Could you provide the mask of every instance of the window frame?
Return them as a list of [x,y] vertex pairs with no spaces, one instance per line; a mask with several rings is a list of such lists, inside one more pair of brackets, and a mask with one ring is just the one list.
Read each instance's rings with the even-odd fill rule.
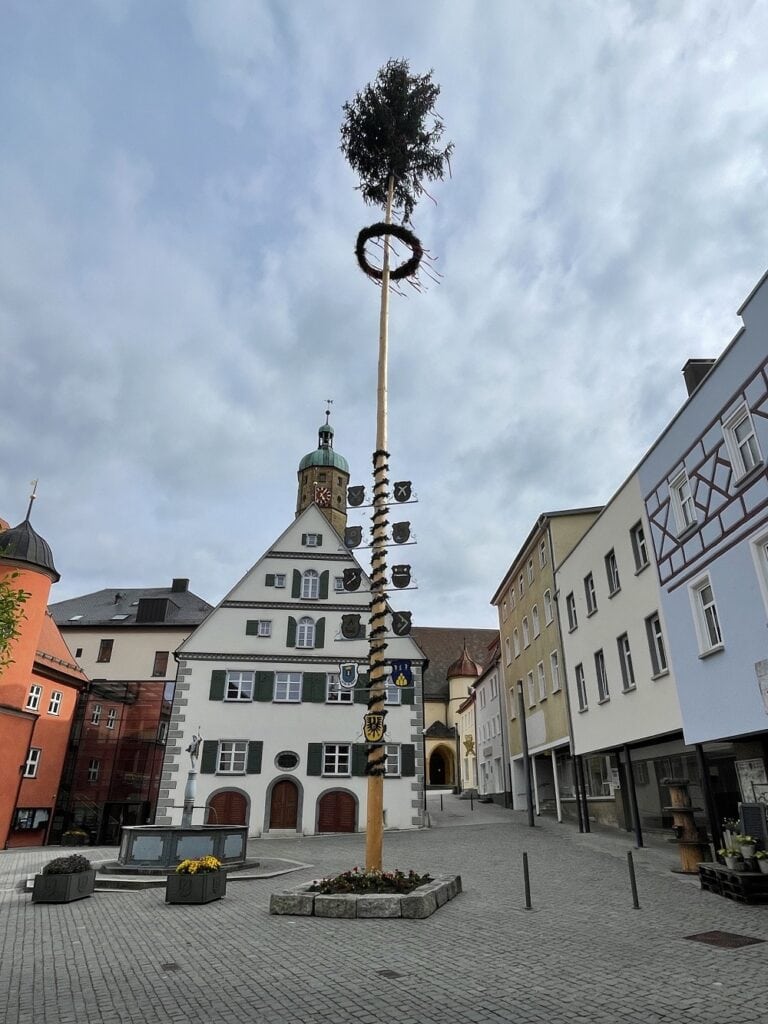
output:
[[[689,594],[691,601],[700,657],[704,657],[722,650],[724,646],[723,636],[716,603],[711,577],[707,572],[689,584]],[[705,600],[705,591],[709,591],[709,601]]]
[[530,647],[530,631],[529,624],[527,616],[522,618],[522,630],[523,644],[524,648]]
[[167,675],[170,656],[170,651],[155,651],[152,674],[152,678],[163,678]]
[[[226,670],[225,690],[223,701],[237,703],[252,702],[254,698],[255,676],[255,670]],[[244,688],[246,683],[248,686],[247,693]]]
[[585,598],[587,610],[587,617],[594,615],[598,609],[597,599],[593,573],[589,572],[584,578],[583,582],[584,586]]
[[552,693],[560,692],[562,684],[560,678],[559,655],[557,651],[552,651],[549,656],[550,660],[550,674],[552,681]]
[[[340,777],[351,777],[352,743],[327,743],[322,744],[322,776],[335,778]],[[346,759],[346,768],[342,769],[341,765],[342,759]]]
[[612,597],[621,590],[620,578],[615,548],[612,548],[604,557],[609,594]]
[[[245,775],[247,766],[248,740],[219,740],[217,749],[216,770],[216,775]],[[229,761],[230,767],[224,767],[225,757]],[[238,766],[242,759],[242,769]]]
[[531,611],[532,631],[533,638],[537,638],[541,634],[539,613],[537,605],[533,604]]
[[101,764],[100,759],[94,758],[90,758],[87,770],[87,781],[92,784],[99,782]]
[[677,529],[677,536],[679,537],[695,527],[697,523],[697,517],[694,497],[687,471],[684,467],[670,479],[668,484],[671,501]]
[[319,593],[320,575],[316,570],[309,568],[302,573],[300,595],[301,600],[319,600]]
[[622,692],[626,693],[636,689],[636,680],[630,644],[628,634],[629,633],[625,632],[617,637],[617,647],[622,684]]
[[539,562],[540,568],[544,568],[547,563],[546,539],[542,539],[539,544]]
[[578,619],[574,592],[573,591],[566,595],[566,609],[569,627],[569,633],[574,632],[578,627]]
[[321,534],[313,532],[311,533],[306,533],[304,542],[304,546],[309,547],[316,548],[321,546]]
[[504,638],[505,662],[506,665],[511,665],[512,659],[512,654],[511,650],[510,637],[508,636]]
[[339,680],[339,673],[326,672],[326,703],[335,705],[350,704],[354,703],[354,689],[341,686]]
[[578,705],[579,712],[583,712],[588,710],[588,700],[586,688],[586,679],[583,666],[583,663],[578,663],[575,667],[574,671]]
[[527,672],[526,681],[528,692],[528,707],[531,708],[536,706],[536,694],[534,674],[532,670]]
[[42,747],[30,747],[28,751],[23,770],[23,778],[36,778],[38,771],[42,755]]
[[388,743],[385,747],[386,754],[385,761],[385,777],[401,777],[401,745],[398,743]]
[[[275,672],[273,702],[276,703],[301,703],[302,695],[303,672]],[[278,695],[284,691],[284,696]],[[295,692],[295,696],[290,695]]]
[[385,706],[400,706],[402,703],[402,688],[396,685],[390,676],[385,679]]
[[543,597],[544,617],[546,625],[550,625],[554,620],[554,616],[552,597],[550,589],[545,589]]
[[278,589],[284,589],[286,586],[286,573],[274,573],[274,582],[273,586]]
[[635,573],[636,575],[646,568],[650,563],[647,542],[644,527],[642,520],[638,520],[630,530],[630,538],[635,566]]
[[[738,484],[744,479],[748,477],[763,464],[764,460],[762,454],[749,407],[745,402],[741,402],[731,415],[726,418],[721,424],[726,445],[734,475],[734,483]],[[738,438],[737,429],[744,423],[748,423],[750,432],[743,441]],[[750,453],[751,464],[748,466],[742,450],[745,445]],[[749,444],[750,439],[753,443],[754,452]]]
[[53,690],[50,695],[47,713],[54,716],[59,716],[63,699],[63,691]]
[[97,703],[92,706],[91,711],[90,724],[95,726],[99,726],[101,720],[102,710],[102,703]]
[[521,651],[519,631],[515,628],[512,635],[514,652],[514,657],[516,658],[520,656]]
[[39,710],[41,699],[43,695],[43,687],[39,684],[32,683],[30,686],[24,710],[35,711]]
[[296,648],[305,649],[314,649],[316,636],[316,624],[314,619],[309,616],[303,616],[297,620],[296,629],[296,637],[295,644]]
[[547,699],[546,678],[545,666],[543,661],[539,661],[537,664],[537,673],[538,695],[539,702]]
[[[662,630],[659,612],[657,610],[644,619],[653,672],[652,679],[660,677],[668,673],[669,669],[663,630]],[[654,623],[658,627],[654,629]]]
[[105,638],[100,640],[96,661],[98,663],[109,663],[111,660],[114,648],[114,639]]
[[598,696],[598,704],[605,703],[610,700],[610,691],[604,651],[602,648],[594,652],[594,659]]
[[117,710],[114,708],[110,708],[107,713],[107,717],[105,725],[106,729],[114,729],[117,721]]

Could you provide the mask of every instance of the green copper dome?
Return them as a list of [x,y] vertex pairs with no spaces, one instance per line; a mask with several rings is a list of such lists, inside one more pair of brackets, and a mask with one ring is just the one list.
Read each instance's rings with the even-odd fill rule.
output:
[[299,472],[313,466],[332,467],[348,474],[349,470],[347,460],[333,450],[333,428],[327,422],[318,429],[318,448],[304,456],[299,464]]

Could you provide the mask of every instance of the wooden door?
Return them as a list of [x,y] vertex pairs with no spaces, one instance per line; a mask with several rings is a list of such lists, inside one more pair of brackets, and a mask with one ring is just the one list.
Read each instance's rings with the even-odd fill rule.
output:
[[247,825],[247,802],[244,795],[235,791],[224,791],[214,795],[208,803],[206,815],[206,824],[213,825]]
[[324,794],[320,799],[319,805],[318,832],[354,832],[356,825],[356,811],[354,798],[351,794],[338,791]]
[[272,789],[270,809],[269,829],[295,829],[297,825],[298,801],[298,789],[295,783],[290,780],[285,779],[277,782]]

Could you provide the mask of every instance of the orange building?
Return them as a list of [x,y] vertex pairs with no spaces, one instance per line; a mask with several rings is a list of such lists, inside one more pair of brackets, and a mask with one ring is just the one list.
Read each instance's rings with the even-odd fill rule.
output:
[[18,527],[9,528],[0,520],[0,579],[12,579],[13,587],[28,594],[19,625],[19,635],[10,645],[10,663],[0,671],[0,847],[43,845],[50,828],[79,694],[88,687],[88,679],[78,666],[46,608],[51,587],[60,577],[55,568],[50,547],[30,526],[29,513]]

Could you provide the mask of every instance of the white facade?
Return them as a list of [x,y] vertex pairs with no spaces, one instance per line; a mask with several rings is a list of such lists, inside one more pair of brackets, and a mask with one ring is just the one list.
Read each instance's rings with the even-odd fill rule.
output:
[[495,796],[502,799],[509,790],[508,773],[506,767],[508,760],[508,748],[505,729],[506,715],[504,699],[502,670],[498,658],[476,683],[475,719],[478,774],[478,790],[480,795]]
[[[345,640],[341,634],[342,614],[358,613],[367,627],[370,595],[365,574],[359,591],[349,592],[340,587],[344,570],[360,566],[316,505],[308,506],[180,648],[177,696],[172,723],[173,745],[166,758],[158,822],[180,823],[190,758],[184,752],[194,735],[203,736],[193,822],[214,821],[223,808],[242,805],[251,836],[279,829],[311,834],[320,831],[364,831],[367,779],[362,772],[366,751],[361,727],[367,701],[367,676],[362,676],[354,692],[337,686],[340,663],[354,663],[365,670],[368,659],[368,639]],[[414,664],[415,685],[404,689],[391,686],[386,725],[388,760],[384,788],[385,828],[411,828],[423,824],[420,785],[422,744],[421,653],[410,637],[388,637],[386,659],[410,659]]]

